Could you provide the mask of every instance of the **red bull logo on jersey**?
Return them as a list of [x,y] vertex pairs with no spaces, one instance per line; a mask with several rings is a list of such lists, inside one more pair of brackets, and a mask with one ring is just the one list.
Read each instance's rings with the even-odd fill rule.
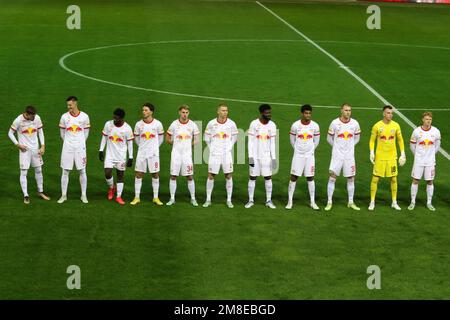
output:
[[434,142],[428,139],[425,139],[421,141],[420,140],[419,145],[421,145],[427,147],[433,145],[434,143]]
[[256,138],[259,140],[269,140],[270,138],[271,137],[267,134],[263,134],[259,135],[256,135]]
[[21,132],[22,134],[31,135],[36,132],[38,131],[34,128],[29,127],[29,128],[26,129]]
[[227,133],[223,132],[219,132],[215,134],[214,137],[220,139],[226,139],[230,136]]
[[146,140],[150,140],[155,138],[156,136],[156,135],[150,132],[145,132],[141,134],[141,138],[145,139]]
[[74,125],[67,127],[66,130],[74,133],[81,132],[82,130],[82,128],[76,125]]
[[297,135],[297,136],[299,139],[306,140],[312,139],[313,137],[312,135],[306,132],[302,133]]
[[109,136],[109,140],[115,143],[119,143],[124,141],[123,139],[116,135],[112,136]]
[[395,138],[396,137],[392,135],[388,136],[382,135],[380,136],[380,140],[386,141],[389,140],[394,140]]
[[348,132],[349,131],[346,131],[342,133],[337,135],[338,138],[343,138],[341,139],[347,140],[351,139],[354,135],[353,134]]
[[179,140],[187,140],[191,139],[191,136],[188,134],[183,133],[178,135],[175,137]]

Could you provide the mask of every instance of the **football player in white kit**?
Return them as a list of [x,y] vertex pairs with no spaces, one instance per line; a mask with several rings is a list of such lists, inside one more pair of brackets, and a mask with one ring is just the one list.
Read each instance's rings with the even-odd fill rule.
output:
[[[113,119],[106,122],[102,132],[102,138],[99,151],[99,157],[100,161],[104,161],[104,165],[105,177],[108,188],[108,200],[112,200],[116,191],[117,192],[115,201],[121,205],[125,204],[122,195],[124,184],[124,174],[127,167],[131,167],[133,163],[133,141],[134,137],[132,128],[124,121],[125,115],[125,110],[118,108],[113,111]],[[114,186],[113,174],[113,170],[115,167],[117,174],[117,184]],[[106,157],[104,154],[105,145],[106,147]],[[128,161],[127,158],[127,149],[128,151]]]
[[412,172],[411,199],[411,203],[407,209],[412,211],[415,207],[415,203],[419,182],[423,175],[423,177],[427,184],[426,188],[427,200],[427,208],[431,211],[436,211],[432,203],[432,198],[434,190],[434,186],[433,182],[435,175],[435,155],[439,150],[441,142],[441,136],[440,132],[437,128],[432,126],[432,112],[425,112],[422,116],[422,126],[415,129],[412,134],[410,141],[410,146],[411,150],[414,155],[414,162]]
[[347,178],[348,207],[359,212],[360,208],[355,205],[353,198],[354,198],[355,184],[354,180],[356,173],[355,152],[355,145],[359,142],[361,130],[359,124],[355,119],[351,118],[352,109],[349,104],[343,104],[341,107],[341,116],[333,120],[330,125],[327,136],[327,141],[332,147],[332,156],[329,169],[329,179],[327,188],[328,201],[324,211],[330,211],[332,207],[332,199],[335,187],[336,178],[340,175],[342,169],[343,176]]
[[164,204],[159,199],[159,174],[160,168],[159,149],[164,139],[164,132],[162,123],[153,117],[155,109],[154,105],[150,103],[145,103],[142,108],[142,113],[143,119],[137,122],[134,129],[134,133],[135,141],[138,146],[138,151],[136,159],[135,174],[135,199],[129,204],[134,205],[140,203],[140,193],[142,184],[142,180],[147,170],[152,176],[153,199],[153,203],[160,206]]
[[271,199],[272,193],[272,171],[277,167],[276,156],[276,148],[275,141],[277,133],[277,128],[275,124],[271,119],[271,106],[267,104],[263,104],[259,106],[260,117],[257,119],[251,122],[248,132],[248,146],[249,168],[249,175],[248,188],[249,200],[245,207],[246,208],[251,208],[254,204],[254,193],[257,176],[263,176],[265,180],[266,201],[265,205],[272,209],[276,208]]
[[87,184],[87,179],[86,166],[87,162],[86,151],[86,143],[89,133],[90,123],[89,116],[85,113],[79,110],[77,103],[78,100],[76,96],[71,96],[66,99],[68,111],[62,115],[59,125],[61,138],[63,139],[63,146],[61,156],[61,166],[62,170],[61,185],[62,193],[61,197],[58,201],[58,203],[64,203],[67,199],[67,189],[69,181],[69,172],[73,169],[74,165],[79,172],[79,179],[81,187],[81,201],[84,203],[88,203],[86,194]]
[[315,158],[314,153],[320,141],[320,129],[318,124],[311,120],[312,116],[312,107],[307,104],[301,106],[301,119],[293,123],[290,130],[290,141],[294,151],[291,167],[291,176],[288,188],[288,202],[286,206],[288,210],[292,209],[293,203],[293,198],[298,177],[303,175],[306,177],[310,198],[310,207],[315,210],[319,210],[319,208],[315,202],[315,184],[314,180],[315,168]]
[[[30,203],[27,185],[27,175],[30,164],[34,169],[38,192],[38,196],[45,200],[51,200],[48,196],[44,194],[43,187],[43,176],[42,169],[43,161],[42,157],[45,152],[45,142],[44,138],[43,125],[40,117],[36,114],[36,110],[34,106],[27,106],[24,113],[18,116],[13,122],[10,128],[8,135],[11,140],[19,150],[20,183],[24,197],[24,203],[29,204]],[[14,137],[17,132],[18,140]],[[40,141],[41,147],[38,146]]]
[[231,200],[233,187],[232,173],[233,171],[233,147],[237,139],[238,130],[234,121],[228,118],[228,107],[224,104],[219,104],[217,111],[217,117],[208,123],[204,134],[204,138],[210,150],[208,165],[208,176],[206,186],[207,197],[203,207],[209,207],[211,204],[211,197],[214,185],[214,178],[219,173],[221,166],[226,180],[227,202],[227,206],[230,208],[234,208]]
[[192,158],[192,145],[199,143],[199,128],[193,121],[189,119],[189,106],[185,105],[179,106],[179,119],[172,122],[167,131],[166,136],[167,143],[172,145],[169,188],[170,192],[170,200],[165,204],[171,207],[175,202],[175,196],[177,185],[177,176],[181,175],[187,177],[187,183],[191,198],[191,204],[197,208],[198,204],[195,198],[195,183],[193,179],[194,168]]

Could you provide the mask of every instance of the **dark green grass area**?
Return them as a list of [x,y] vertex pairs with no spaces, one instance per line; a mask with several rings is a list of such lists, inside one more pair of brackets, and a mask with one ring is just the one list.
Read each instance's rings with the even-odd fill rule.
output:
[[[384,180],[379,183],[376,212],[367,212],[371,172],[368,145],[371,126],[381,118],[381,111],[364,109],[382,107],[382,103],[351,76],[254,2],[237,2],[77,1],[82,11],[82,30],[66,30],[66,5],[58,1],[2,3],[0,14],[1,41],[0,64],[1,152],[0,170],[3,180],[0,196],[0,298],[89,299],[351,299],[413,299],[450,298],[449,251],[449,160],[438,154],[434,201],[437,211],[431,214],[426,208],[425,184],[421,182],[416,209],[412,214],[407,211],[413,157],[407,145],[407,164],[399,170],[399,193],[400,213],[390,210],[389,182]],[[236,102],[231,99],[273,102],[273,119],[280,130],[280,170],[273,178],[275,211],[264,207],[264,182],[257,180],[256,207],[246,210],[248,165],[235,165],[233,211],[225,206],[224,176],[217,176],[211,209],[190,207],[185,179],[178,179],[176,207],[154,207],[151,203],[151,184],[148,176],[144,179],[142,203],[134,208],[107,201],[102,164],[97,158],[101,129],[116,107],[123,106],[127,112],[126,120],[133,126],[139,118],[141,103],[151,101],[157,106],[156,117],[162,121],[165,129],[177,116],[177,106],[186,103],[191,106],[191,118],[205,124],[214,117],[218,100],[165,94],[107,84],[77,76],[61,68],[58,62],[62,56],[78,50],[111,45],[189,40],[185,42],[132,45],[84,52],[68,57],[64,64],[75,71],[102,80],[135,87],[222,98],[230,106],[230,116],[244,132],[251,121],[258,116],[257,103]],[[382,29],[371,31],[365,28],[367,4],[267,3],[268,7],[335,56],[398,108],[415,123],[420,124],[420,114],[427,108],[450,109],[450,36],[447,31],[450,20],[450,6],[382,6]],[[315,213],[307,206],[309,202],[305,179],[298,180],[293,211],[285,211],[292,150],[288,138],[289,127],[299,116],[298,107],[275,104],[276,102],[336,106],[346,101],[354,106],[353,115],[360,122],[363,134],[357,149],[356,203],[363,208],[359,213],[346,209],[346,185],[343,177],[337,182],[332,213],[325,213],[327,175],[331,152],[325,136],[329,123],[339,115],[339,109],[315,108],[313,117],[321,126],[322,140],[316,152],[316,196],[322,211]],[[35,104],[44,122],[47,148],[44,169],[45,188],[53,200],[47,204],[35,198],[34,174],[30,169],[28,181],[32,204],[23,206],[19,184],[18,155],[6,135],[10,124],[27,104]],[[62,205],[55,203],[60,195],[60,158],[59,117],[66,111],[65,98],[73,94],[78,95],[81,109],[90,115],[92,126],[88,143],[88,205],[81,205],[77,172],[71,172],[68,202]],[[161,146],[161,200],[168,201],[169,146]],[[441,130],[443,149],[449,150],[449,111],[434,111],[434,124]],[[382,271],[382,290],[369,291],[366,286],[368,265],[379,265]],[[66,268],[73,264],[81,267],[82,290],[66,289]],[[199,203],[204,202],[207,165],[195,165],[195,178]],[[133,170],[127,170],[124,197],[128,203],[134,196]],[[396,115],[406,142],[414,130]],[[229,40],[195,42],[191,40]]]

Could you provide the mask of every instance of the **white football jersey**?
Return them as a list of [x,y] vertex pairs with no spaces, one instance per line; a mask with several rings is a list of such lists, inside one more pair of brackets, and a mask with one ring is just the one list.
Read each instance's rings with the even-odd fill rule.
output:
[[355,136],[360,134],[361,132],[359,124],[356,120],[351,118],[348,122],[343,122],[339,117],[331,122],[328,132],[333,138],[332,157],[336,159],[354,159]]
[[22,114],[16,118],[11,125],[11,129],[17,132],[19,144],[24,145],[29,149],[33,149],[35,150],[39,148],[38,135],[38,130],[42,128],[43,126],[41,119],[39,115],[35,115],[34,121],[27,120]]
[[416,128],[413,132],[411,137],[410,142],[416,144],[415,152],[414,157],[414,164],[421,166],[434,166],[436,161],[435,162],[435,158],[436,148],[435,147],[436,141],[441,139],[441,135],[439,130],[435,127],[432,126],[429,130],[425,130],[421,127]]
[[291,135],[295,136],[294,152],[301,157],[308,157],[314,155],[314,137],[320,135],[320,130],[319,125],[315,122],[311,120],[305,124],[300,120],[294,122],[291,127],[290,134]]
[[[253,145],[250,146],[253,154],[249,153],[249,157],[253,157],[255,159],[275,159],[277,155],[271,154],[271,141],[276,138],[277,133],[277,129],[275,123],[270,120],[267,124],[263,124],[260,119],[256,119],[251,122],[248,132],[248,135],[254,137],[253,141]],[[250,139],[249,140],[249,144],[252,143]]]
[[162,124],[159,120],[155,119],[151,119],[153,120],[147,123],[143,120],[138,121],[135,126],[134,135],[139,138],[138,147],[138,156],[148,158],[148,157],[159,156],[159,139],[163,139],[163,134],[164,132]]
[[[118,161],[122,162],[126,160],[127,150],[127,142],[134,139],[132,128],[125,122],[119,127],[114,125],[114,119],[106,122],[102,133],[107,139],[107,143],[106,158],[112,159],[114,161]],[[132,158],[133,154],[129,157]]]
[[167,133],[172,136],[173,141],[173,145],[172,152],[176,152],[180,154],[185,154],[188,156],[192,156],[192,143],[194,136],[200,133],[197,125],[192,120],[188,120],[186,123],[182,123],[178,118],[177,120],[173,121],[169,128],[168,127]]
[[63,114],[60,120],[59,127],[65,130],[64,147],[77,148],[85,148],[85,130],[90,128],[90,121],[88,115],[81,111],[75,116],[68,112]]
[[234,121],[230,119],[226,119],[223,123],[219,122],[217,118],[216,118],[208,122],[205,131],[205,136],[209,136],[211,141],[210,146],[210,153],[213,155],[222,155],[228,152],[231,152],[233,144],[232,145],[233,136],[236,136],[238,133],[237,127]]

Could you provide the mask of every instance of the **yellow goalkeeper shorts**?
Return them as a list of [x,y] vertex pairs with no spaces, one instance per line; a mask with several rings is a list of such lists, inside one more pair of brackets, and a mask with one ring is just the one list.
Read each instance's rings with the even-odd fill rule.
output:
[[390,177],[397,176],[398,174],[397,160],[395,159],[393,160],[375,160],[375,163],[373,169],[373,175],[381,177]]

